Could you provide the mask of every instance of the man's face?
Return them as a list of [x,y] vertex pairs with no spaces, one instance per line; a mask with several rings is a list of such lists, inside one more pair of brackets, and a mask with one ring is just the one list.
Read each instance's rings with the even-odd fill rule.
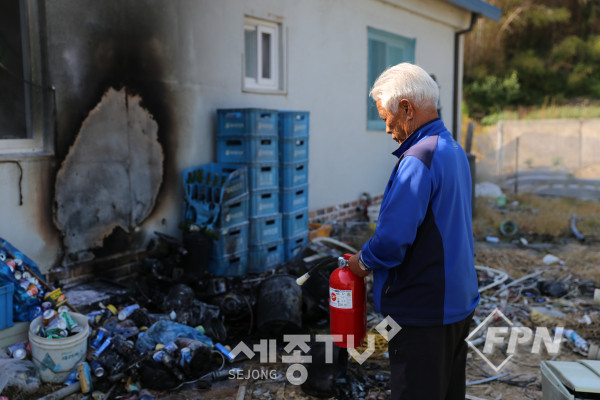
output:
[[397,112],[394,114],[383,107],[379,98],[376,103],[380,118],[386,123],[386,133],[391,134],[393,140],[397,142],[399,145],[407,139],[410,134],[409,119],[406,110],[403,106],[402,102],[399,104]]

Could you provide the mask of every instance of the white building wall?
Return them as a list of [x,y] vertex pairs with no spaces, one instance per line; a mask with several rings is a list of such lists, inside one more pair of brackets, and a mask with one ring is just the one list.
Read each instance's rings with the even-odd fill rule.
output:
[[[429,0],[420,8],[425,13],[431,12],[435,19],[386,2],[371,0],[336,0],[274,1],[255,0],[242,2],[227,2],[225,11],[223,2],[204,2],[204,6],[182,16],[189,27],[182,39],[197,58],[193,65],[188,65],[190,76],[199,85],[196,100],[198,130],[187,145],[182,143],[181,156],[182,168],[209,160],[215,128],[213,115],[216,108],[259,107],[310,111],[311,118],[309,148],[309,208],[315,209],[355,200],[364,192],[381,194],[396,159],[390,154],[397,145],[383,132],[366,130],[367,62],[367,26],[416,39],[416,62],[438,78],[441,89],[442,116],[447,126],[452,127],[452,103],[454,32],[468,25],[470,13],[437,0]],[[243,19],[245,15],[281,22],[287,35],[287,72],[288,82],[286,95],[260,95],[241,92],[241,68],[243,49]],[[404,2],[416,10],[418,5]],[[223,44],[215,47],[215,40]]]
[[[78,39],[77,45],[70,44],[69,37],[78,38],[78,32],[112,22],[102,13],[91,12],[90,8],[123,7],[130,16],[142,11],[143,6],[160,15],[161,24],[145,26],[151,32],[137,33],[132,26],[132,37],[138,37],[166,61],[160,83],[166,86],[173,101],[172,108],[176,131],[170,133],[175,144],[174,158],[177,171],[196,165],[215,161],[216,108],[256,107],[287,110],[310,111],[309,168],[309,208],[312,210],[356,200],[363,191],[374,195],[382,193],[395,159],[391,154],[396,145],[384,132],[366,130],[367,65],[367,26],[416,39],[416,62],[439,79],[443,119],[448,127],[452,126],[452,95],[454,31],[468,27],[470,13],[438,0],[302,0],[224,0],[130,1],[111,3],[74,0],[46,1],[50,67],[53,82],[64,82],[57,87],[58,114],[68,109],[68,103],[60,104],[66,90],[87,90],[70,61],[76,60],[83,46],[93,46],[93,40]],[[52,206],[56,161],[50,157],[34,158],[9,156],[6,160],[18,160],[23,170],[22,183],[23,205],[18,205],[18,169],[14,163],[0,163],[1,202],[0,217],[4,228],[0,234],[38,263],[44,273],[61,258],[60,236],[52,222]],[[287,94],[255,94],[242,92],[243,27],[245,15],[279,22],[283,25],[287,57]],[[149,238],[155,230],[178,236],[182,201],[182,186],[179,171],[164,177],[164,184],[154,212],[140,228]],[[100,47],[94,58],[80,61],[89,65],[101,62],[103,58]]]

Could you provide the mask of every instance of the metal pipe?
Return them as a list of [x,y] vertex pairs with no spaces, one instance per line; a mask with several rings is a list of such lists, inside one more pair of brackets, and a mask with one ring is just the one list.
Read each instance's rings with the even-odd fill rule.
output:
[[81,391],[81,386],[79,381],[74,383],[59,390],[38,399],[39,400],[59,400],[64,398],[70,395]]
[[580,241],[585,241],[585,237],[579,232],[576,226],[577,214],[573,214],[571,218],[571,222],[570,224],[571,230],[575,237]]
[[509,276],[506,272],[496,269],[484,266],[475,265],[475,269],[495,274],[493,282],[479,289],[480,293],[499,285],[503,283],[508,280]]
[[475,381],[466,382],[465,386],[469,386],[485,383],[502,378],[509,375],[509,374],[510,373],[507,372],[491,377]]
[[458,126],[459,106],[458,102],[459,72],[460,60],[459,58],[460,36],[471,31],[473,29],[479,14],[472,11],[470,25],[467,29],[455,32],[454,49],[454,71],[453,94],[453,118],[452,133],[455,140],[457,140],[458,136]]

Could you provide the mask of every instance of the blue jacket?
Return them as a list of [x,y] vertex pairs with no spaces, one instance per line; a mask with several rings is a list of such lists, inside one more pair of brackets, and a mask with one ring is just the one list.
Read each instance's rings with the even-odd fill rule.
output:
[[472,229],[471,198],[472,189],[470,170],[465,153],[453,138],[440,119],[436,119],[420,127],[393,153],[399,160],[391,175],[385,190],[375,233],[362,248],[361,259],[366,266],[373,270],[373,296],[376,309],[384,315],[391,315],[399,325],[414,326],[429,326],[449,324],[463,320],[473,312],[479,301],[478,284],[474,263],[474,249]]

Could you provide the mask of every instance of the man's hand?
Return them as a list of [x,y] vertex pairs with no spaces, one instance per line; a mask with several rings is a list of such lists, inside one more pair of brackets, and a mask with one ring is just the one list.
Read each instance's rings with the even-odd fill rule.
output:
[[359,264],[359,260],[360,250],[359,252],[352,256],[348,261],[348,265],[351,271],[356,275],[361,278],[366,276],[371,272],[369,271],[364,271],[360,268]]

